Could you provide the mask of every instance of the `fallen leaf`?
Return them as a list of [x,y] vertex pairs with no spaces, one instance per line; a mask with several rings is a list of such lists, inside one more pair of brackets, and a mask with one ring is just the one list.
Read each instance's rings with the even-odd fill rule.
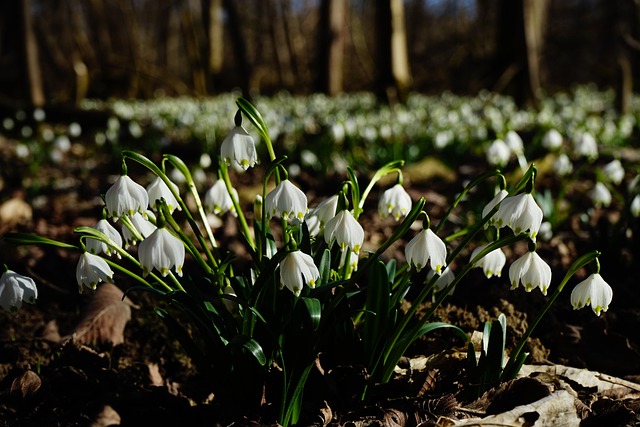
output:
[[40,389],[42,382],[38,374],[31,370],[27,370],[19,376],[13,380],[10,391],[11,396],[22,399],[28,399],[34,396]]
[[33,215],[32,207],[26,202],[22,196],[18,195],[0,205],[0,224],[3,228],[10,229],[14,228],[17,225],[29,223],[32,219]]
[[107,344],[117,345],[124,342],[124,329],[127,323],[131,318],[131,308],[132,304],[128,299],[122,300],[123,292],[116,286],[110,283],[104,283],[97,288],[85,310],[82,318],[77,325],[72,333],[77,342],[88,345]]
[[95,420],[89,425],[92,427],[102,427],[115,426],[120,425],[121,421],[121,417],[115,409],[109,405],[105,405],[97,416]]

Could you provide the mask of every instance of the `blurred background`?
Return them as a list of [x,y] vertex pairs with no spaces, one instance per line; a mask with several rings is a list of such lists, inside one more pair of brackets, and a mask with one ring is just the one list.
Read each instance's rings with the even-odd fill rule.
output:
[[615,90],[618,109],[627,109],[640,64],[640,0],[158,0],[7,0],[0,3],[0,106],[18,108],[56,103],[75,104],[86,98],[151,98],[161,96],[208,96],[239,89],[246,96],[267,95],[284,90],[300,95],[318,92],[330,95],[370,90],[387,102],[403,101],[411,90],[431,95],[447,90],[460,94],[477,94],[482,88],[512,96],[519,105],[535,105],[542,95],[586,83]]

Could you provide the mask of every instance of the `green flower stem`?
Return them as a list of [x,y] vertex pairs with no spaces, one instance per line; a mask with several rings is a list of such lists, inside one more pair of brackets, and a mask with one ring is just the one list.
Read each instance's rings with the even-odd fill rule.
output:
[[[218,260],[213,256],[205,239],[190,211],[186,204],[178,192],[173,188],[173,184],[162,170],[145,156],[130,150],[123,150],[122,154],[124,158],[129,158],[141,164],[161,178],[167,185],[179,204],[197,238],[213,269],[218,269]],[[164,158],[180,171],[187,180],[191,182],[190,187],[193,185],[194,195],[197,204],[200,199],[194,185],[188,168],[178,157],[170,155],[165,155]],[[204,221],[205,227],[208,227],[208,222]],[[215,246],[215,239],[210,242]]]
[[502,173],[496,169],[492,171],[486,172],[481,175],[470,182],[456,198],[447,211],[443,217],[433,231],[437,234],[448,218],[452,212],[464,198],[468,193],[472,189],[483,182],[493,177],[503,177]]
[[136,241],[141,241],[145,238],[141,234],[135,227],[128,216],[123,216],[119,218],[124,226],[131,232],[133,236]]
[[398,172],[402,177],[400,169],[404,164],[404,160],[397,160],[389,163],[378,169],[365,189],[362,194],[360,199],[358,203],[358,207],[361,211],[363,209],[365,201],[373,187],[379,180],[388,174],[394,172]]
[[255,243],[253,239],[247,222],[242,209],[241,208],[239,201],[235,196],[228,171],[228,166],[224,161],[220,161],[220,169],[221,175],[233,204],[237,217],[241,227],[242,233],[245,237],[252,250],[255,251],[256,247]]
[[518,373],[513,371],[515,371],[517,362],[526,342],[534,330],[563,290],[566,284],[573,275],[582,268],[591,262],[595,261],[599,267],[598,257],[601,252],[594,250],[582,256],[573,262],[571,266],[558,286],[549,298],[533,322],[529,325],[527,329],[512,352],[503,373],[507,378],[514,377]]
[[[133,279],[150,288],[156,288],[152,284],[139,275],[134,273],[128,269],[115,262],[114,262],[109,259],[104,258],[107,263],[114,269]],[[158,282],[169,292],[174,290],[169,286],[163,282]]]
[[[510,245],[520,240],[528,239],[528,234],[522,233],[518,235],[512,235],[501,239],[488,245],[469,262],[447,287],[439,292],[437,298],[425,313],[412,328],[408,333],[411,338],[404,340],[402,346],[397,345],[409,323],[414,317],[420,305],[426,298],[431,291],[431,286],[425,287],[411,305],[408,311],[403,317],[388,343],[384,359],[383,372],[381,380],[385,382],[389,381],[396,363],[416,337],[416,333],[425,323],[429,321],[437,309],[455,286],[461,281],[480,259],[490,252],[501,247]],[[430,284],[434,283],[438,276],[435,276],[431,279]]]

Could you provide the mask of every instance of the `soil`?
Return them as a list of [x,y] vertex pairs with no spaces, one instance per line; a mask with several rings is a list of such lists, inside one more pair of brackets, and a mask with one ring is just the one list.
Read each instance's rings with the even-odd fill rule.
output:
[[[75,278],[77,256],[61,249],[15,248],[1,242],[2,260],[14,270],[35,278],[40,292],[36,305],[25,304],[15,316],[0,312],[0,426],[217,425],[276,425],[268,401],[263,402],[263,410],[256,413],[226,413],[218,407],[194,365],[154,312],[154,296],[133,292],[125,302],[113,297],[113,288],[102,285],[96,293],[78,293]],[[577,213],[549,241],[539,243],[539,251],[552,266],[554,278],[562,277],[573,259],[594,247],[601,250],[602,275],[614,287],[614,300],[608,312],[598,317],[588,308],[574,312],[569,305],[569,292],[564,292],[528,341],[529,364],[561,365],[594,371],[629,381],[626,393],[608,394],[566,375],[530,376],[495,388],[479,400],[464,393],[466,347],[446,331],[426,338],[413,345],[390,384],[379,387],[376,401],[362,403],[347,397],[347,392],[328,394],[307,403],[300,424],[348,426],[452,425],[464,419],[499,414],[523,404],[531,404],[559,390],[570,390],[583,425],[640,425],[638,387],[633,388],[640,375],[639,303],[638,221],[627,221],[625,233],[615,234],[619,205],[593,212],[587,221]],[[73,243],[73,229],[80,225],[93,225],[100,215],[101,201],[98,195],[106,190],[110,177],[119,172],[118,163],[109,153],[83,151],[69,156],[62,165],[44,164],[32,174],[26,176],[21,162],[3,161],[3,200],[25,200],[33,212],[2,225],[1,233],[11,230],[26,231]],[[539,292],[509,291],[506,267],[502,278],[485,279],[477,269],[437,312],[435,317],[472,333],[503,312],[507,317],[507,350],[511,349],[546,301]],[[453,195],[461,190],[461,183],[483,166],[435,169],[436,174],[424,174],[424,165],[413,165],[406,173],[412,198],[425,196],[431,217],[441,217]],[[87,332],[86,322],[97,297],[121,323],[103,337]],[[320,198],[334,192],[342,177],[322,179],[303,173],[295,180],[308,192],[311,206]],[[363,224],[371,244],[389,235],[395,223],[364,214]],[[322,378],[322,361],[309,381],[334,382],[340,388],[365,377],[359,367],[342,367],[341,380]],[[527,248],[516,246],[507,253],[509,261]],[[402,248],[395,244],[386,255],[403,257]],[[260,173],[233,177],[248,184]],[[3,138],[0,145],[5,150],[14,142]],[[524,416],[520,425],[535,425]],[[584,278],[589,273],[583,270],[575,277]],[[226,233],[234,233],[227,220]],[[540,186],[551,185],[540,178]],[[20,191],[27,183],[29,192]],[[369,203],[374,207],[376,194]]]

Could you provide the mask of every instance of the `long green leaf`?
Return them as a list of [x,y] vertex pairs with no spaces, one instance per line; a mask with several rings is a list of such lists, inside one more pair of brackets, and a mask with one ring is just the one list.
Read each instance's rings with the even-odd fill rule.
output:
[[369,272],[366,303],[363,315],[363,343],[365,353],[369,359],[369,365],[377,358],[381,346],[386,340],[386,336],[385,332],[392,326],[388,324],[390,301],[390,281],[388,277],[388,272],[384,264],[378,260],[371,267]]
[[78,250],[80,249],[76,246],[55,240],[44,237],[39,235],[31,233],[19,233],[12,232],[4,234],[3,238],[5,241],[14,245],[45,245]]
[[316,330],[320,323],[322,313],[321,304],[319,300],[315,298],[305,297],[301,297],[301,299],[304,303],[307,309],[312,325],[313,329]]

